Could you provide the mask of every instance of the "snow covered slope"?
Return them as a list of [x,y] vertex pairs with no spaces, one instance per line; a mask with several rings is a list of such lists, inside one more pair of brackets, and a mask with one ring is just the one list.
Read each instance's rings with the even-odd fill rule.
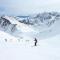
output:
[[[30,41],[22,40],[18,40],[18,38],[16,38],[2,31],[0,31],[0,60],[60,60],[60,35],[57,35],[53,37],[46,39],[38,41],[38,44],[35,48],[34,45],[34,41],[28,40]],[[7,40],[6,41],[6,39],[7,39]]]

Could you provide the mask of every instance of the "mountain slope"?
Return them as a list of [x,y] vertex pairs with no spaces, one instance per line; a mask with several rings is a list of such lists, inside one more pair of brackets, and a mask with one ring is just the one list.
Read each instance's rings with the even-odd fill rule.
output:
[[[33,16],[32,17],[30,16],[28,18],[24,18],[24,19],[20,20],[19,19],[17,20],[16,17],[12,17],[12,16],[2,16],[2,17],[0,17],[0,21],[2,21],[0,22],[0,27],[1,27],[0,30],[4,31],[16,37],[23,38],[25,39],[25,38],[27,39],[30,38],[30,39],[33,39],[36,38],[40,40],[40,39],[45,39],[45,38],[48,38],[60,34],[59,32],[60,32],[60,28],[59,27],[60,26],[60,14],[55,12],[49,12],[49,13],[47,12],[47,13],[41,13],[41,14],[37,14],[37,15]],[[26,20],[24,23],[24,19]],[[32,25],[30,23],[33,23]],[[27,22],[25,23],[25,22]],[[21,22],[22,21],[22,22]],[[27,24],[26,24],[27,23]]]

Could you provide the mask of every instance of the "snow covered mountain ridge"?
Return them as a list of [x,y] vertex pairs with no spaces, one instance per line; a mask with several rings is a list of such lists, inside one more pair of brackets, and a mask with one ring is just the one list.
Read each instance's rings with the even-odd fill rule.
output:
[[[17,22],[18,22],[30,25],[45,25],[49,26],[53,24],[55,21],[55,20],[59,20],[60,18],[60,13],[56,12],[43,12],[45,13],[41,13],[31,16],[33,15],[27,16],[23,17],[25,16],[20,17],[22,16],[11,17],[13,16],[1,16],[0,19],[0,24],[4,26],[6,26],[8,23],[8,25],[11,24],[17,24]],[[17,21],[16,22],[16,20],[17,20]]]
[[15,18],[18,18],[18,19],[20,22],[25,24],[32,25],[43,25],[50,26],[56,21],[54,20],[59,20],[60,18],[60,13],[56,12],[43,12],[45,13],[40,13],[35,15],[29,16],[23,19],[22,20],[19,16],[19,18],[18,17]]
[[15,17],[11,16],[1,16],[0,19],[0,30],[7,32],[15,36],[21,37],[22,36],[28,37],[26,36],[31,37],[39,37],[40,35],[40,39],[41,38],[54,35],[58,34],[60,30],[59,28],[60,22],[59,24],[60,20],[60,13],[56,12],[43,12],[45,13],[41,13],[34,15],[27,16],[23,17],[22,15],[22,19],[20,16],[13,16]]

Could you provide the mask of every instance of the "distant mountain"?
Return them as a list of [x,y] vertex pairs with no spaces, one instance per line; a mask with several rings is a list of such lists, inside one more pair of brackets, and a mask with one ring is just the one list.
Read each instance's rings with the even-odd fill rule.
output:
[[60,13],[56,12],[43,12],[45,13],[40,13],[36,15],[31,15],[27,17],[11,16],[0,16],[0,30],[1,30],[12,35],[16,37],[20,37],[18,38],[22,37],[26,38],[31,37],[33,38],[36,37],[40,38],[39,37],[41,38],[45,38],[53,36],[57,34],[60,34],[60,26],[59,28],[60,24]]
[[20,22],[13,17],[11,16],[1,16],[0,19],[0,30],[4,31],[11,34],[15,36],[19,36],[20,34],[23,35],[20,33],[29,32],[33,32],[34,30],[32,28],[25,24]]
[[[36,15],[32,16],[25,17],[21,18],[21,17],[18,18],[19,22],[30,25],[43,25],[50,26],[56,21],[54,20],[59,20],[60,18],[60,13],[56,12],[43,12],[45,13],[40,13]],[[17,17],[16,16],[16,18],[17,18]]]

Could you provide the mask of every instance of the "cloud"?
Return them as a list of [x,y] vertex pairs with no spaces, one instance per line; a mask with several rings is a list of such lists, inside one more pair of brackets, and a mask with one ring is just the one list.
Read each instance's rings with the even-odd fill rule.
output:
[[0,12],[4,12],[6,14],[18,14],[16,15],[21,14],[31,14],[29,13],[33,14],[31,13],[36,13],[44,11],[59,11],[60,9],[60,0],[0,0]]

